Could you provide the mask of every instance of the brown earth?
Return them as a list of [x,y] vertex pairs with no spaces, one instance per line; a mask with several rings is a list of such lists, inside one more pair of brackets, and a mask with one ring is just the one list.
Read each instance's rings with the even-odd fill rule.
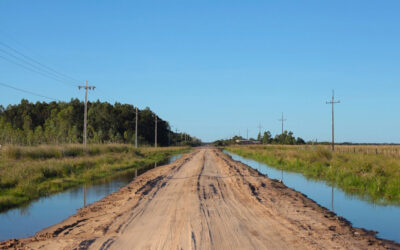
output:
[[278,181],[269,179],[246,165],[234,161],[228,156],[213,148],[201,148],[192,153],[185,155],[174,163],[153,169],[140,176],[124,188],[81,210],[75,215],[60,223],[38,233],[31,238],[1,242],[0,248],[47,249],[231,249],[400,249],[398,244],[388,241],[377,239],[372,232],[352,227],[348,222],[325,209],[303,195],[287,187]]

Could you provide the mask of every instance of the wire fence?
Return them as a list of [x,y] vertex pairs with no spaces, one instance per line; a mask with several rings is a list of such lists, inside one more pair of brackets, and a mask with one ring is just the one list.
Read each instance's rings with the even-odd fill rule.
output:
[[[400,145],[335,145],[335,153],[363,154],[368,155],[382,155],[390,157],[400,157]],[[331,145],[262,145],[262,147],[269,148],[273,149],[274,148],[289,149],[308,150],[306,151],[321,149],[331,150]],[[249,147],[260,147],[254,145]]]

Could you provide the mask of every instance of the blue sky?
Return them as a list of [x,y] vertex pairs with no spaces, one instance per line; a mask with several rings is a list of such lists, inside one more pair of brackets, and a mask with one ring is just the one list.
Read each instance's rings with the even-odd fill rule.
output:
[[[325,104],[334,88],[337,97],[342,103],[336,106],[336,140],[358,142],[400,142],[400,117],[399,113],[400,73],[400,1],[232,1],[55,1],[1,0],[0,5],[0,40],[46,65],[81,81],[87,80],[98,88],[88,96],[90,100],[116,101],[133,104],[143,108],[148,106],[180,131],[185,131],[206,141],[229,137],[236,134],[256,136],[259,123],[274,134],[281,132],[279,120],[282,111],[288,119],[284,127],[306,139],[330,140],[331,113],[330,106]],[[61,100],[83,97],[83,92],[72,86],[49,79],[9,63],[0,58],[0,81]],[[0,86],[0,105],[17,104],[22,97],[32,101],[45,99],[25,94]]]

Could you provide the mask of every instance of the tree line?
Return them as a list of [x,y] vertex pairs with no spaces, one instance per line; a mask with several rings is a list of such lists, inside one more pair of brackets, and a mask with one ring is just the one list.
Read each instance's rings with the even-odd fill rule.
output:
[[[81,143],[83,139],[84,102],[77,99],[73,99],[69,102],[40,102],[32,103],[27,100],[22,99],[20,103],[15,105],[9,105],[5,108],[0,105],[0,144],[34,145],[41,144],[50,144]],[[88,143],[134,143],[135,139],[135,125],[136,109],[133,105],[117,103],[113,104],[106,102],[95,101],[97,102],[88,102],[88,120],[87,124],[88,138]],[[155,117],[157,116],[157,143],[162,146],[201,143],[198,139],[182,133],[174,133],[171,129],[169,123],[160,118],[153,112],[148,108],[138,110],[138,141],[139,145],[153,145],[155,138]]]
[[263,144],[278,144],[295,145],[299,145],[306,144],[306,142],[300,137],[294,137],[294,133],[290,131],[285,130],[282,134],[278,134],[273,137],[270,131],[265,131],[263,135],[262,136],[259,132],[257,140],[261,142]]
[[[270,131],[265,131],[263,134],[259,133],[257,137],[257,139],[251,138],[247,141],[255,142],[263,144],[271,144],[292,145],[302,145],[307,143],[300,137],[295,137],[293,132],[285,130],[282,134],[278,134],[273,137]],[[240,136],[233,136],[232,138],[224,140],[218,140],[214,142],[215,145],[220,146],[228,145],[237,143],[241,141],[246,141],[248,140]]]

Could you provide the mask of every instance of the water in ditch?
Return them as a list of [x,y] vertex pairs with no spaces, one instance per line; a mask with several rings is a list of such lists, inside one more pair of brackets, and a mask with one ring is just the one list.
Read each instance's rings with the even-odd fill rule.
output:
[[356,196],[347,194],[338,188],[333,187],[322,181],[317,181],[308,179],[301,174],[279,170],[262,163],[224,151],[235,160],[243,163],[259,171],[260,173],[267,174],[269,178],[282,180],[285,185],[298,191],[306,195],[311,199],[328,209],[345,218],[352,223],[354,227],[359,227],[378,232],[377,237],[395,241],[400,243],[400,206],[390,205],[382,205],[376,204],[363,200]]
[[[76,213],[77,209],[81,208],[86,204],[90,204],[101,199],[106,196],[118,190],[132,181],[135,176],[134,170],[133,172],[97,181],[88,185],[74,188],[46,197],[41,198],[31,203],[27,206],[13,209],[0,213],[0,241],[15,238],[20,238],[32,236],[38,231],[58,223]],[[156,164],[158,165],[172,163],[182,155],[175,155],[165,162]],[[138,171],[138,175],[147,170],[144,169]]]

